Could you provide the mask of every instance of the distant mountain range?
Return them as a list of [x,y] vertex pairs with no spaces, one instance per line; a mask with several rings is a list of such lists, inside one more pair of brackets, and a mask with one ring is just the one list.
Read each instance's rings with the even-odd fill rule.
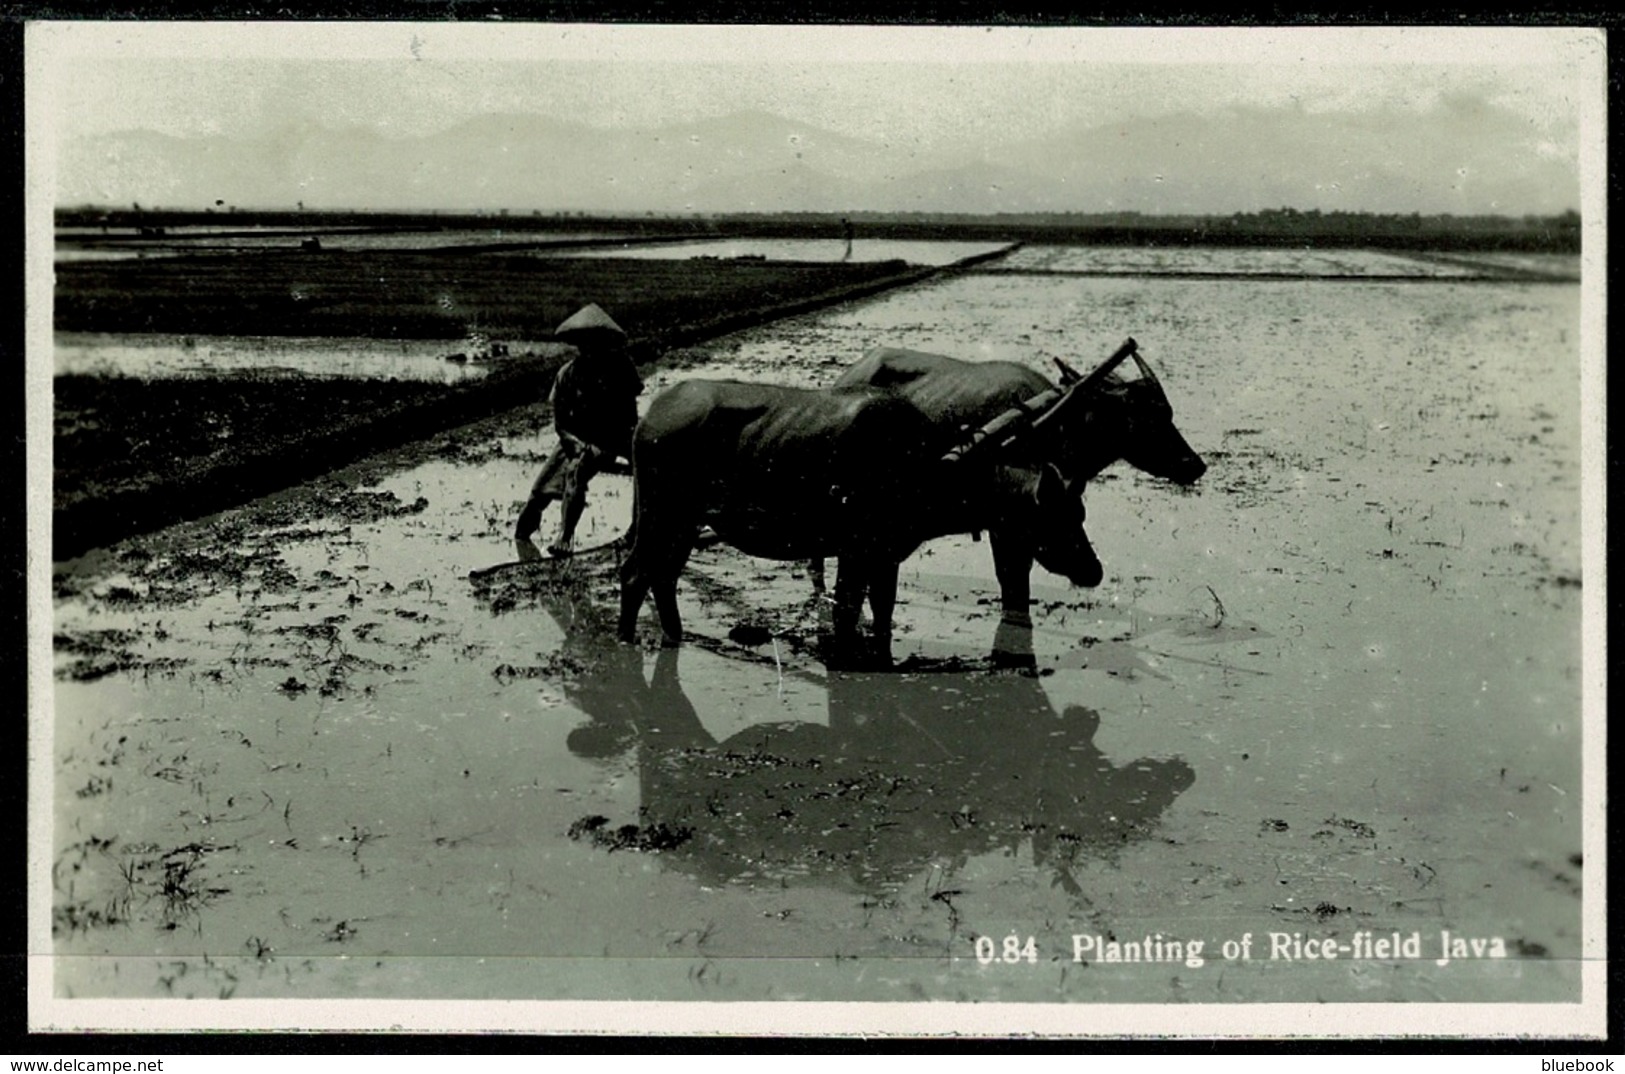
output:
[[161,207],[324,208],[637,212],[918,211],[977,213],[1038,211],[1224,213],[1288,206],[1304,209],[1471,214],[1555,213],[1579,207],[1577,162],[1531,140],[1527,124],[1502,109],[1480,102],[1426,113],[1316,114],[1300,110],[1232,109],[1212,115],[1178,114],[1078,127],[986,146],[942,146],[927,153],[849,137],[760,111],[643,130],[592,128],[537,115],[486,115],[424,137],[392,138],[370,129],[284,126],[250,137],[224,135],[184,138],[138,130],[70,140],[58,150],[58,204]]

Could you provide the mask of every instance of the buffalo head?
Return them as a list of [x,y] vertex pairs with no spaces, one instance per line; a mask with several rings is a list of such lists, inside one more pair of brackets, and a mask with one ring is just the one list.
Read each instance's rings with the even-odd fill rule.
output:
[[1100,585],[1104,575],[1103,567],[1090,541],[1084,526],[1086,514],[1082,497],[1070,487],[1055,467],[1049,464],[1027,479],[1027,493],[1033,514],[1030,533],[1034,557],[1046,570],[1066,578],[1077,586],[1091,588]]
[[[1119,351],[1085,377],[1061,360],[1055,358],[1066,393],[1034,427],[1036,433],[1047,425],[1058,428],[1071,419],[1077,411],[1095,404],[1107,419],[1118,456],[1136,468],[1181,485],[1192,485],[1206,472],[1206,462],[1193,450],[1173,422],[1173,409],[1154,371],[1130,338]],[[1125,380],[1115,374],[1116,366],[1131,357],[1140,374],[1136,380]]]

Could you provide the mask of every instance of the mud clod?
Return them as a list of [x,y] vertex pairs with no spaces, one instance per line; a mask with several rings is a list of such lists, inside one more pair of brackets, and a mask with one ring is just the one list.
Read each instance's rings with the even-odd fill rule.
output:
[[1325,825],[1346,830],[1358,838],[1367,839],[1376,839],[1376,831],[1369,825],[1356,820],[1345,818],[1339,818],[1335,816],[1322,822]]
[[754,647],[769,644],[772,640],[772,635],[769,629],[758,624],[741,623],[736,625],[729,631],[728,638],[735,643],[748,647]]
[[593,845],[610,851],[627,850],[642,852],[656,852],[674,849],[689,841],[694,835],[693,829],[685,826],[671,826],[659,821],[645,826],[629,824],[612,829],[608,828],[608,818],[596,815],[579,820],[571,825],[567,834],[573,840],[589,839]]

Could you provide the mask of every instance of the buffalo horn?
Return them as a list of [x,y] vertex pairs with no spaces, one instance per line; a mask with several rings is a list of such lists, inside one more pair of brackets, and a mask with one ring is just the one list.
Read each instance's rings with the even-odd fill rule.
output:
[[1137,343],[1131,336],[1108,358],[1077,385],[1079,389],[1091,388],[1107,377],[1122,361],[1137,354]]
[[1055,420],[1059,414],[1067,409],[1072,400],[1079,398],[1090,392],[1098,385],[1123,361],[1131,356],[1137,356],[1137,343],[1131,336],[1113,354],[1085,377],[1069,384],[1060,400],[1050,407],[1034,421],[1029,431],[1036,433]]
[[1091,373],[1088,378],[1084,377],[1065,361],[1057,357],[1052,358],[1060,371],[1062,385],[1069,387],[1078,382],[1087,379],[1092,383],[1096,383],[1107,375],[1127,357],[1132,356],[1145,368],[1138,355],[1136,341],[1131,337],[1125,341],[1123,345]]
[[1162,387],[1159,380],[1149,365],[1140,354],[1135,353],[1133,357],[1136,364],[1142,376],[1161,391]]

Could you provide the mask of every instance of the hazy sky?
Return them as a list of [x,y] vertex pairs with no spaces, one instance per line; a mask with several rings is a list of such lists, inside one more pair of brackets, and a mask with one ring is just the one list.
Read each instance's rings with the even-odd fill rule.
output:
[[1074,121],[1242,104],[1356,112],[1390,104],[1425,109],[1449,94],[1480,93],[1527,116],[1534,128],[1572,137],[1587,56],[1600,57],[1601,44],[1569,31],[1158,30],[502,26],[428,23],[353,27],[143,24],[52,25],[39,42],[66,57],[94,55],[96,63],[56,63],[57,115],[63,134],[142,128],[172,133],[245,132],[292,119],[369,125],[398,134],[424,133],[481,112],[548,112],[596,125],[642,126],[757,107],[865,138],[915,129],[930,137]]
[[1398,109],[1449,117],[1452,101],[1488,102],[1527,123],[1525,146],[1544,157],[1573,161],[1580,153],[1583,117],[1601,87],[1603,38],[1582,30],[1216,30],[804,27],[631,27],[439,23],[348,25],[146,24],[51,24],[29,28],[31,127],[47,126],[56,140],[123,130],[254,138],[282,128],[363,126],[396,137],[424,135],[484,113],[529,113],[605,127],[646,127],[755,109],[897,147],[983,146],[1042,135],[1049,130],[1131,118],[1234,108],[1285,109],[1357,122],[1360,116]]

